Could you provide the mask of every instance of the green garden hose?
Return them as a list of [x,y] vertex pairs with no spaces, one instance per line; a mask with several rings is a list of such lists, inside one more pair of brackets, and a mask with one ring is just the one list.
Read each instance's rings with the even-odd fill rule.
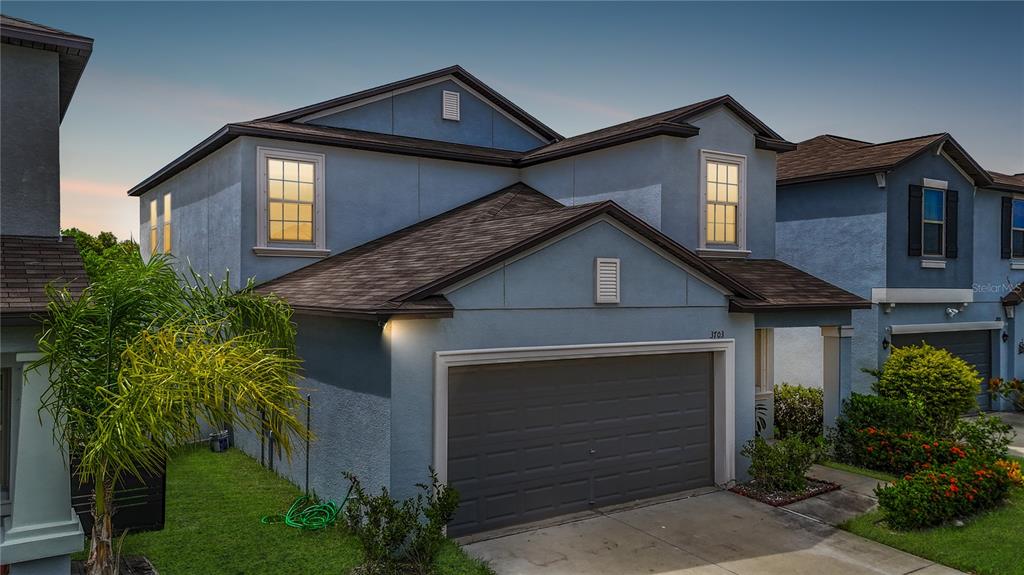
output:
[[336,505],[332,500],[324,503],[315,503],[313,499],[305,495],[297,497],[285,514],[268,515],[261,518],[261,524],[270,524],[283,523],[290,527],[305,530],[319,530],[333,525],[336,521],[337,517],[347,501],[352,488],[350,488],[341,505]]

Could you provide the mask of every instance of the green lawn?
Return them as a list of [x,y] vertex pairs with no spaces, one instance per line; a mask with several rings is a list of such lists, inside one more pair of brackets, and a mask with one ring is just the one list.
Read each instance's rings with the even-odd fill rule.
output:
[[891,530],[881,522],[881,513],[876,510],[849,521],[840,527],[856,534],[963,571],[987,575],[1024,575],[1024,545],[1022,537],[1024,526],[1024,488],[1012,489],[1008,502],[1002,507],[978,515],[968,520],[963,527],[947,526],[915,531],[901,532]]
[[[237,450],[219,454],[203,449],[194,449],[177,454],[168,465],[166,523],[163,531],[133,534],[125,537],[123,554],[145,554],[162,575],[196,574],[261,574],[346,573],[360,563],[362,554],[356,540],[340,526],[320,531],[304,532],[281,525],[264,525],[259,522],[262,515],[284,512],[301,491],[295,486],[262,467],[258,463]],[[438,573],[460,575],[483,575],[493,573],[486,566],[468,557],[452,542],[439,559]]]
[[890,474],[884,472],[872,470],[834,461],[824,461],[819,464],[825,467],[857,474],[888,482],[894,481],[896,477]]

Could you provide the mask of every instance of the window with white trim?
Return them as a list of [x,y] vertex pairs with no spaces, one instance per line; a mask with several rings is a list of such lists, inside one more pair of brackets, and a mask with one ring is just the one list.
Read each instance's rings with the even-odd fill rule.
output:
[[745,157],[741,156],[711,152],[702,152],[702,192],[703,204],[702,208],[703,232],[701,240],[702,247],[724,249],[743,249],[745,229],[743,229],[744,215]]
[[324,241],[323,217],[324,189],[324,155],[286,150],[279,150],[258,147],[259,208],[258,247],[302,249],[323,249]]
[[172,224],[171,220],[172,210],[172,206],[171,193],[166,193],[163,197],[163,252],[167,254],[171,253],[172,243]]
[[929,256],[945,256],[945,190],[930,188],[923,188],[923,206],[922,255]]
[[159,253],[159,248],[158,211],[158,204],[156,199],[151,199],[149,205],[150,209],[149,220],[150,230],[149,234],[150,254],[153,255]]
[[1013,258],[1024,258],[1024,199],[1018,199],[1014,198],[1012,202],[1011,235],[1011,249]]

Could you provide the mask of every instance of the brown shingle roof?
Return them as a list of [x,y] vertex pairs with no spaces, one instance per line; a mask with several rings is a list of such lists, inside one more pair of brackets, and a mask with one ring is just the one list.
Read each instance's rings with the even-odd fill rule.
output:
[[[262,137],[392,153],[509,167],[525,167],[658,135],[667,135],[686,138],[695,135],[700,131],[687,121],[717,106],[724,106],[737,115],[755,131],[755,145],[759,148],[776,151],[794,150],[796,145],[786,141],[728,95],[725,95],[566,139],[558,135],[558,140],[526,152],[520,152],[355,130],[296,123],[291,120],[322,108],[325,102],[308,108],[246,122],[228,124],[129,190],[128,195],[138,196],[176,175],[235,138],[241,136]],[[347,96],[337,101],[348,101],[353,97]]]
[[754,128],[759,138],[759,147],[777,146],[786,149],[792,149],[792,145],[754,116],[728,94],[689,105],[629,121],[572,137],[529,151],[523,156],[522,165],[528,165],[583,152],[599,148],[609,141],[617,144],[653,135],[665,134],[686,137],[696,135],[699,130],[687,122],[689,120],[708,110],[720,105],[726,106]]
[[1024,173],[1014,175],[1010,175],[992,171],[989,171],[990,176],[992,177],[993,183],[990,187],[995,189],[1018,192],[1024,192]]
[[[454,308],[439,292],[447,287],[596,216],[608,214],[732,292],[744,309],[845,308],[871,305],[860,298],[779,262],[763,261],[758,266],[776,266],[771,268],[747,266],[737,267],[730,261],[712,263],[693,254],[611,202],[566,207],[521,182],[450,211],[262,284],[257,291],[280,295],[298,311],[359,316],[388,316],[397,314],[450,315]],[[785,290],[794,282],[801,298]]]
[[754,259],[733,259],[720,258],[712,260],[713,265],[740,282],[753,288],[764,299],[732,298],[731,307],[734,311],[754,312],[759,311],[805,309],[859,309],[870,308],[870,302],[814,276],[778,260]]
[[782,185],[859,175],[891,170],[900,164],[930,149],[943,145],[943,150],[980,185],[987,184],[991,179],[988,173],[979,166],[948,133],[942,133],[876,144],[830,135],[822,135],[799,143],[796,150],[778,155],[777,182]]
[[59,287],[66,286],[76,297],[89,284],[78,249],[72,237],[39,237],[2,235],[0,239],[0,315],[28,315],[45,311],[48,299],[45,290],[46,285],[51,283]]

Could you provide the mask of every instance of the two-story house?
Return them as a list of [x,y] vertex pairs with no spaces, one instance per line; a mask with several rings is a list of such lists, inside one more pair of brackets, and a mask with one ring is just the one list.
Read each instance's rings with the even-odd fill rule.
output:
[[60,236],[59,128],[92,49],[92,40],[35,23],[0,15],[0,219],[0,395],[3,401],[0,410],[0,488],[0,562],[13,573],[70,573],[70,554],[82,550],[83,532],[77,515],[72,508],[68,463],[60,446],[54,444],[53,420],[45,410],[40,410],[42,395],[48,388],[49,371],[43,366],[34,370],[25,369],[39,358],[37,340],[40,330],[39,319],[47,310],[46,284],[65,285],[74,293],[80,293],[88,281],[74,239]]
[[[1016,312],[1024,294],[1024,228],[1024,173],[1010,175],[989,171],[992,181],[989,186],[979,189],[975,199],[974,230],[975,261],[974,283],[976,303],[983,303],[994,312],[997,303],[1001,306],[1006,325],[999,337],[1001,348],[994,358],[999,358],[993,369],[992,376],[1006,378],[1024,378],[1024,324]],[[1009,401],[996,399],[991,408],[996,409],[1010,409]]]
[[[317,441],[310,452],[310,487],[323,497],[342,497],[347,486],[340,473],[350,469],[372,486],[386,486],[398,496],[409,496],[431,466],[462,493],[462,506],[449,532],[468,533],[731,480],[746,473],[738,451],[754,434],[756,389],[770,379],[770,328],[795,325],[827,329],[823,351],[833,416],[841,387],[850,310],[871,305],[865,300],[775,259],[776,154],[793,146],[727,95],[574,137],[563,137],[457,66],[265,118],[226,126],[128,192],[139,197],[143,253],[169,252],[201,272],[258,278],[261,291],[284,297],[294,309]],[[251,454],[266,456],[270,438],[238,430],[235,442]],[[302,453],[289,464],[270,454],[269,462],[301,485],[305,468]]]
[[[852,387],[844,392],[869,393],[874,378],[862,369],[878,369],[892,347],[925,342],[948,350],[973,364],[985,379],[1013,374],[1010,339],[1013,330],[1000,299],[1024,278],[1010,259],[1012,192],[1021,189],[1012,177],[993,178],[948,134],[938,134],[876,144],[825,134],[798,144],[796,150],[779,156],[778,169],[777,253],[779,258],[872,301],[871,309],[854,311],[852,325]],[[821,377],[821,362],[809,356],[817,344],[815,332],[806,328],[775,331],[776,379],[814,386]],[[978,398],[981,409],[989,409],[989,397],[983,392]]]

